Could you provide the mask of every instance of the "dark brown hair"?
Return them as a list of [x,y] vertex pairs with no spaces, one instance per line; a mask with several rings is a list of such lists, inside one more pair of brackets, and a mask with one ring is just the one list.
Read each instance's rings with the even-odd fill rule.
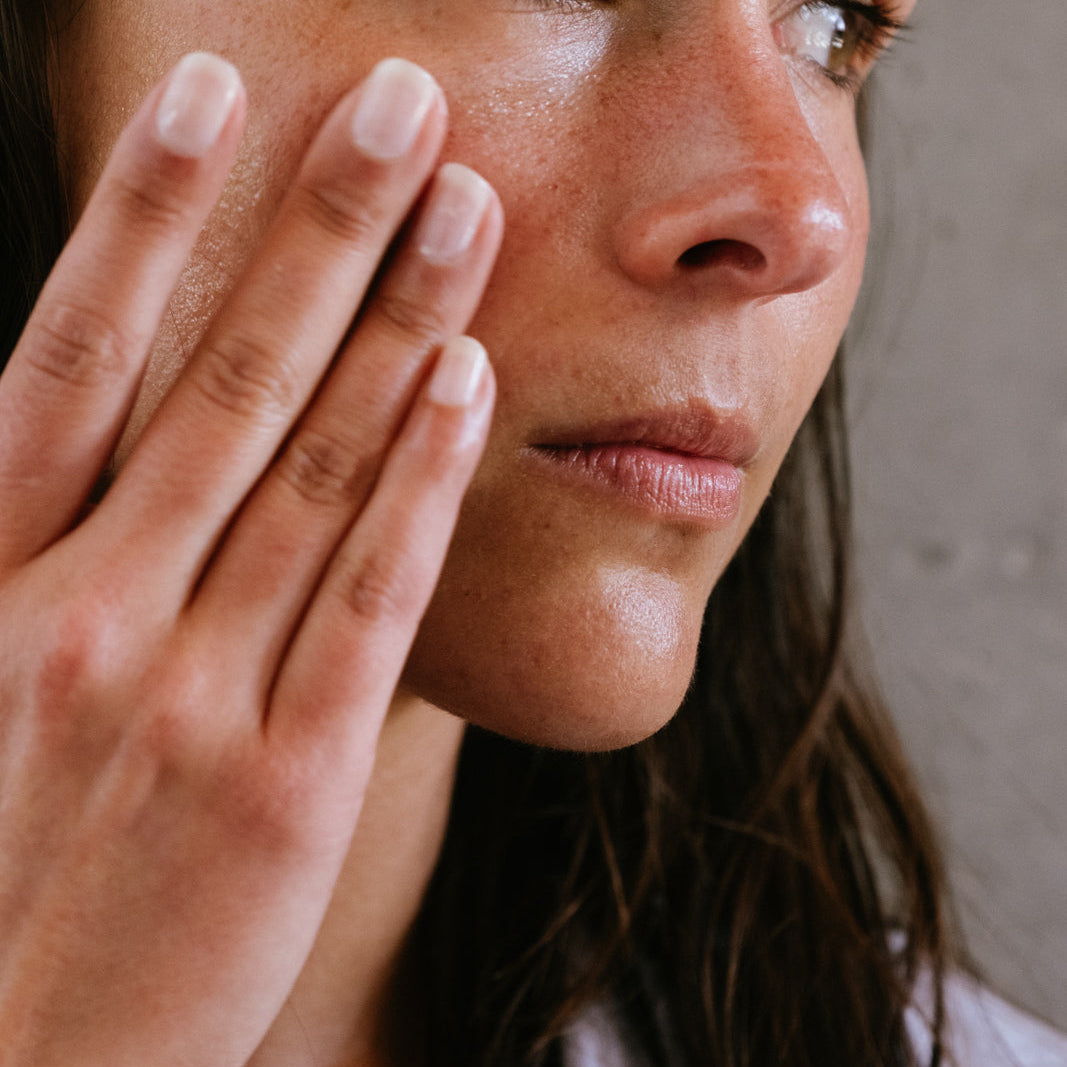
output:
[[[708,604],[694,678],[684,705],[669,725],[645,743],[618,752],[582,755],[533,749],[472,729],[464,745],[448,837],[415,934],[409,959],[425,1002],[420,1036],[429,1063],[473,1067],[548,1067],[561,1061],[560,1033],[590,1001],[611,1005],[622,1019],[627,1039],[653,1065],[683,1064],[704,1067],[902,1067],[916,1063],[903,1025],[919,971],[935,979],[933,1065],[940,1061],[941,981],[947,954],[941,870],[933,835],[883,707],[855,669],[849,640],[849,487],[839,358],[795,441],[768,501]],[[0,353],[10,352],[67,227],[45,78],[50,50],[46,6],[36,0],[0,0],[0,167],[3,306]]]
[[15,344],[44,281],[65,240],[69,224],[59,169],[47,73],[51,65],[52,27],[50,6],[42,0],[1,0],[0,5],[0,292],[4,293],[0,313],[0,368]]

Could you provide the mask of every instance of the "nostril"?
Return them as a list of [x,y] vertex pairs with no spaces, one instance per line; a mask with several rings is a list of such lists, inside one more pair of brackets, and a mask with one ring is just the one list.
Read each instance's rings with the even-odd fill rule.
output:
[[686,270],[700,270],[715,266],[725,266],[748,272],[758,271],[766,266],[766,257],[757,247],[746,242],[730,239],[718,239],[693,245],[678,257],[678,265]]

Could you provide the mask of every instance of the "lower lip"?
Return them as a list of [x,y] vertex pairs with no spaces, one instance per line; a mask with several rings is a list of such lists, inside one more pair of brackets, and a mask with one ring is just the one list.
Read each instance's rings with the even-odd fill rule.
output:
[[641,509],[666,518],[696,523],[713,528],[722,528],[735,520],[740,512],[742,475],[738,468],[726,460],[702,457],[636,444],[599,444],[577,447],[540,447],[533,449],[534,455],[552,467],[557,475],[574,484],[609,491]]

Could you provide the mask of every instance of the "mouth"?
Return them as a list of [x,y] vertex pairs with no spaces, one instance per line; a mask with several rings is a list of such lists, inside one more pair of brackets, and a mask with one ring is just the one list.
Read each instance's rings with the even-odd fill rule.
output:
[[745,468],[752,463],[758,450],[758,440],[751,423],[739,416],[724,416],[700,405],[691,405],[682,409],[662,410],[638,417],[549,434],[525,450],[542,471],[574,487],[612,495],[627,506],[662,519],[692,523],[712,529],[722,529],[736,520],[741,509]]

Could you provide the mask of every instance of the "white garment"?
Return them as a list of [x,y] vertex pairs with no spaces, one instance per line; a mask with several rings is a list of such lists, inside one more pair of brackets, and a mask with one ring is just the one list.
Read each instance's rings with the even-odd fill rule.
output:
[[[946,984],[947,1038],[950,1052],[946,1063],[952,1067],[1067,1067],[1067,1037],[1012,1006],[966,977],[954,975]],[[565,1067],[645,1067],[644,1059],[626,1048],[624,1023],[608,1005],[596,1004],[585,1011],[568,1033],[564,1059]],[[908,1013],[906,1021],[909,1034],[920,1057],[928,1057],[931,1043],[926,1023],[929,989],[920,988],[917,993],[916,1004]]]
[[[1067,1037],[1008,1003],[966,976],[954,975],[946,982],[946,1002],[948,1063],[957,1067],[1067,1067]],[[929,1001],[929,991],[921,988],[917,991],[916,1005],[909,1010],[906,1021],[913,1044],[921,1054],[928,1055],[931,1043],[924,1017],[923,1001]]]

